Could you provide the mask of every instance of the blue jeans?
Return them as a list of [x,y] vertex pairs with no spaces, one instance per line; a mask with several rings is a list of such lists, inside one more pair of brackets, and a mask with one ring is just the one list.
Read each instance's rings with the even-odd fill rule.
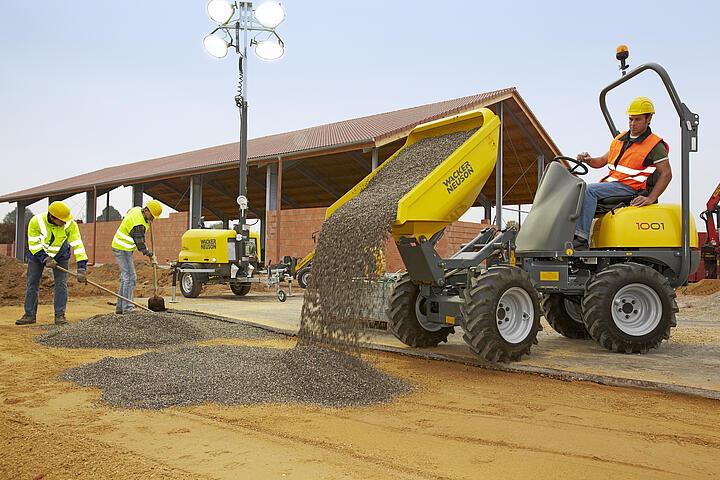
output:
[[589,233],[596,210],[598,201],[600,199],[616,196],[622,196],[631,195],[638,192],[634,189],[619,182],[602,182],[587,185],[582,208],[576,227],[576,235],[589,240]]
[[[133,252],[120,250],[113,248],[112,251],[120,268],[120,284],[118,294],[131,300],[134,300],[134,289],[136,285],[136,273],[133,258]],[[117,298],[116,313],[125,313],[133,310],[134,305],[124,300]]]
[[[27,280],[24,305],[25,316],[32,318],[36,318],[39,298],[39,290],[40,282],[45,265],[32,255],[28,255]],[[56,317],[65,315],[68,295],[67,284],[67,274],[57,269],[53,269],[54,281],[54,313]],[[61,267],[68,269],[69,264],[70,248],[66,241],[54,258]]]

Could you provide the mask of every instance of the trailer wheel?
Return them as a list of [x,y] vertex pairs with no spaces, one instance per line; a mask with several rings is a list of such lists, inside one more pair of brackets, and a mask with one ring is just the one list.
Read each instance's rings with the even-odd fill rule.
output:
[[238,296],[244,296],[248,294],[250,292],[251,288],[251,284],[245,283],[246,284],[238,283],[230,283],[230,287],[233,293]]
[[296,277],[299,285],[304,289],[308,287],[311,277],[311,267],[304,267],[297,272]]
[[537,334],[540,329],[540,307],[537,293],[528,274],[517,267],[502,266],[490,268],[484,273],[475,276],[465,292],[466,304],[462,307],[464,334],[463,338],[472,351],[484,359],[492,362],[518,360],[525,354],[529,354],[532,344],[537,343]]
[[610,266],[592,277],[586,287],[586,294],[583,301],[583,316],[586,327],[593,339],[597,341],[605,348],[614,352],[625,353],[645,353],[649,350],[658,347],[662,341],[669,338],[671,329],[676,326],[675,312],[679,311],[675,300],[676,295],[667,278],[652,268],[644,265],[630,262]]
[[419,288],[412,281],[408,273],[403,273],[399,280],[395,285],[391,295],[389,308],[386,313],[388,318],[388,329],[401,341],[408,346],[417,347],[432,347],[437,345],[441,342],[447,342],[447,336],[455,330],[451,327],[441,327],[435,331],[425,330],[418,319],[418,306],[422,299],[419,299]]
[[180,290],[183,296],[187,298],[195,298],[199,296],[202,290],[202,282],[198,274],[194,274],[189,272],[182,272],[179,278]]
[[589,339],[590,337],[583,321],[581,298],[577,297],[571,299],[565,296],[558,294],[544,294],[542,301],[542,306],[545,313],[545,318],[554,330],[558,333],[570,339]]

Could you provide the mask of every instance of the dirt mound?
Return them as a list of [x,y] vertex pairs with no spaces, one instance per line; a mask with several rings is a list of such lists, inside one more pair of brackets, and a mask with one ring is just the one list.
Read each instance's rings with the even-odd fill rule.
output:
[[[27,275],[27,266],[14,258],[0,255],[0,306],[21,304],[24,300]],[[88,266],[88,279],[114,291],[118,289],[119,279],[119,267],[115,264],[106,264],[97,266]],[[137,286],[135,292],[135,297],[144,297],[153,295],[153,269],[148,263],[140,263],[136,265],[137,277]],[[89,285],[80,284],[72,277],[68,279],[68,297],[108,296],[109,295]],[[52,303],[54,282],[52,272],[46,268],[42,275],[39,297],[42,304]],[[169,295],[172,275],[169,270],[158,268],[158,287],[160,295]],[[71,265],[70,270],[74,272],[75,266]]]
[[704,279],[698,282],[689,284],[685,287],[679,289],[679,293],[686,295],[691,295],[702,296],[711,295],[720,292],[720,279]]

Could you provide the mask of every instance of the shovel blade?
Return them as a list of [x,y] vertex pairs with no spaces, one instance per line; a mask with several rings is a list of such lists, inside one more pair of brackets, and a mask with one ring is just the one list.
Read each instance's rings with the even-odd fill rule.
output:
[[160,296],[153,296],[148,299],[148,308],[155,312],[161,312],[166,310],[164,298]]

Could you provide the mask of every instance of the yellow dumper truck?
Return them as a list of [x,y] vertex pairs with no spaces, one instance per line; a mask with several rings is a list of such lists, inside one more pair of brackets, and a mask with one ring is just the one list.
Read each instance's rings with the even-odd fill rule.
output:
[[[473,204],[495,166],[501,120],[491,110],[484,108],[418,126],[411,132],[403,149],[422,139],[477,128],[476,132],[399,201],[392,234],[407,270],[396,283],[387,313],[390,331],[407,346],[428,347],[444,342],[457,326],[463,329],[463,339],[478,356],[490,361],[511,361],[529,353],[536,338],[543,312],[553,326],[564,335],[586,334],[613,352],[647,352],[669,337],[677,311],[674,288],[683,284],[698,265],[697,236],[689,211],[689,152],[696,151],[699,117],[682,104],[666,71],[653,62],[634,69],[602,91],[600,105],[612,135],[619,134],[606,108],[606,93],[648,69],[657,73],[665,86],[681,120],[682,205],[658,204],[639,208],[628,205],[631,198],[610,199],[594,224],[589,251],[574,251],[572,239],[585,192],[585,182],[578,176],[588,172],[585,166],[568,157],[558,157],[548,166],[540,183],[532,208],[519,232],[514,228],[487,228],[450,258],[442,258],[434,248],[448,225],[460,218]],[[375,174],[395,159],[400,150],[328,209],[327,216],[364,189]]]

